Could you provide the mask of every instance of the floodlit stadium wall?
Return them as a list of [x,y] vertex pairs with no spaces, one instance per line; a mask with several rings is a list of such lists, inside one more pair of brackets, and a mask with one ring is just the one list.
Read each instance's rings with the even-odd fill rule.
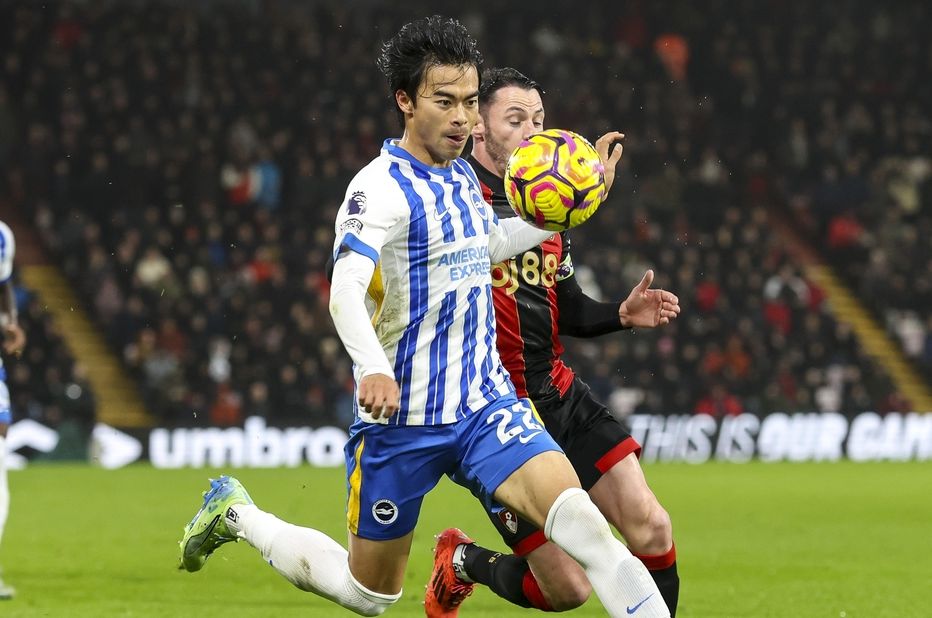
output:
[[[757,459],[768,462],[828,462],[848,459],[855,461],[924,461],[932,459],[932,413],[893,413],[882,415],[866,412],[848,416],[836,413],[774,413],[762,417],[746,414],[719,419],[704,415],[633,415],[628,418],[633,434],[642,446],[642,462],[685,462],[699,464],[711,461],[742,463]],[[89,459],[94,464],[110,469],[147,461],[157,468],[208,467],[295,467],[303,465],[330,467],[343,465],[343,446],[349,436],[344,429],[335,427],[273,427],[260,417],[249,417],[242,427],[216,428],[158,428],[146,431],[117,429],[99,423],[92,432]],[[54,452],[59,442],[57,431],[30,420],[23,420],[11,425],[7,441],[12,469],[24,467],[29,459]]]

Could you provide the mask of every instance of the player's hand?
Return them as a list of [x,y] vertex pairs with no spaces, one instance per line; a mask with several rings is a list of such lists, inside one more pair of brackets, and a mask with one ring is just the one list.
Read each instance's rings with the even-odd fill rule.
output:
[[650,328],[667,324],[679,315],[680,309],[678,297],[671,292],[659,289],[650,289],[655,274],[651,269],[647,270],[639,284],[631,291],[627,299],[620,304],[619,311],[619,316],[621,324],[626,327],[645,327]]
[[604,169],[604,177],[607,195],[614,183],[616,167],[622,156],[623,150],[623,145],[619,142],[624,138],[624,134],[617,131],[612,131],[605,134],[598,139],[595,144],[595,148],[603,163]]
[[390,418],[398,411],[400,404],[400,389],[394,378],[383,374],[370,374],[360,380],[357,393],[359,405],[376,419],[383,418]]
[[14,323],[3,327],[4,342],[3,343],[3,349],[5,353],[10,354],[16,357],[20,356],[26,344],[26,337],[24,332],[18,324]]

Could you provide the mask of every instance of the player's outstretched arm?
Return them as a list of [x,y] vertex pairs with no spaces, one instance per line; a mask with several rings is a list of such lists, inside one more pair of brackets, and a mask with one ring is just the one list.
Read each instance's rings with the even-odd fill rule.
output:
[[679,315],[680,309],[678,297],[670,291],[650,288],[654,278],[654,270],[648,269],[639,283],[632,290],[628,297],[620,305],[618,310],[619,320],[624,327],[632,328],[634,327],[651,328],[667,324]]
[[[605,302],[594,299],[586,295],[572,273],[558,280],[556,285],[558,310],[558,326],[560,334],[580,338],[590,338],[619,331],[624,328],[619,319],[619,301]],[[567,253],[563,264],[572,270],[572,263]]]

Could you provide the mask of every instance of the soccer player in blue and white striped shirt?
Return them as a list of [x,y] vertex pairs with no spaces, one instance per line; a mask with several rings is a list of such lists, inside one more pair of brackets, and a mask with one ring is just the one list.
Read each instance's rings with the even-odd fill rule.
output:
[[[286,523],[258,509],[235,479],[221,481],[191,524],[182,542],[184,567],[197,570],[214,547],[233,535],[246,539],[289,581],[363,615],[379,615],[400,598],[410,547],[423,497],[446,474],[491,506],[509,506],[542,528],[550,539],[580,562],[610,615],[670,616],[647,569],[612,535],[607,522],[583,490],[569,461],[539,422],[528,400],[519,400],[496,351],[490,265],[539,244],[551,236],[515,218],[500,222],[482,197],[475,173],[460,156],[478,116],[480,53],[460,22],[435,16],[408,24],[383,47],[380,63],[405,126],[402,139],[385,141],[381,154],[352,180],[337,219],[330,309],[337,331],[354,362],[357,385],[357,415],[347,447],[349,551],[319,532]],[[452,581],[449,590],[438,590],[437,595],[458,599],[465,593]]]
[[[0,221],[0,326],[3,336],[3,353],[17,356],[21,354],[26,342],[24,333],[18,322],[12,282],[13,262],[15,251],[15,243],[12,231],[4,222]],[[6,436],[8,428],[12,421],[9,392],[6,383],[6,374],[2,359],[0,357],[0,539],[1,541],[9,507],[9,495],[6,464]],[[0,579],[0,600],[13,598],[14,591]]]

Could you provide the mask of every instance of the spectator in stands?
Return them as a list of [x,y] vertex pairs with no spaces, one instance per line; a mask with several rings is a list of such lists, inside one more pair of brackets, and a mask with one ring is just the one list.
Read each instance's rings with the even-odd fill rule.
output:
[[[372,45],[401,18],[387,4],[346,15],[337,1],[306,5],[271,0],[259,14],[221,3],[207,12],[169,3],[129,4],[108,0],[91,7],[66,2],[53,12],[23,2],[10,9],[1,32],[0,136],[15,132],[0,188],[0,199],[23,212],[34,212],[43,237],[86,302],[100,310],[109,340],[143,383],[167,381],[167,389],[151,400],[157,414],[201,423],[223,382],[251,409],[253,384],[264,384],[269,402],[254,404],[273,420],[321,414],[351,396],[346,357],[332,350],[323,267],[346,175],[376,153],[375,135],[388,134],[396,121],[363,86],[378,75],[346,68],[366,66]],[[932,302],[932,189],[929,93],[919,87],[920,57],[894,41],[921,41],[931,25],[928,11],[878,7],[868,16],[855,1],[794,7],[793,14],[746,0],[709,9],[704,20],[692,19],[688,1],[666,5],[636,4],[621,17],[594,23],[570,7],[559,7],[531,36],[541,55],[526,68],[560,93],[547,112],[554,122],[596,136],[621,117],[627,127],[626,162],[616,181],[622,207],[599,211],[597,223],[573,231],[579,261],[623,273],[653,265],[680,294],[686,318],[668,335],[675,344],[615,339],[598,348],[574,341],[567,353],[603,399],[620,389],[633,392],[639,411],[692,411],[710,393],[702,365],[719,354],[726,358],[715,379],[750,412],[812,410],[820,388],[837,395],[839,410],[878,407],[896,393],[892,384],[865,387],[856,376],[884,374],[836,323],[768,220],[784,209],[886,325],[892,310],[914,312],[926,352],[912,356],[932,376],[932,331],[927,314]],[[508,31],[520,9],[501,4],[481,16],[487,53],[497,64],[527,64],[527,52]],[[690,52],[678,70],[654,50],[659,34],[682,32]],[[152,330],[157,338],[167,319],[174,323],[176,342],[146,368],[139,355]],[[228,382],[210,376],[213,337],[231,341]],[[603,97],[579,88],[578,83],[604,84]],[[890,62],[871,62],[872,48],[888,55]],[[836,385],[828,377],[834,367],[843,367]],[[622,294],[606,284],[605,298]]]

